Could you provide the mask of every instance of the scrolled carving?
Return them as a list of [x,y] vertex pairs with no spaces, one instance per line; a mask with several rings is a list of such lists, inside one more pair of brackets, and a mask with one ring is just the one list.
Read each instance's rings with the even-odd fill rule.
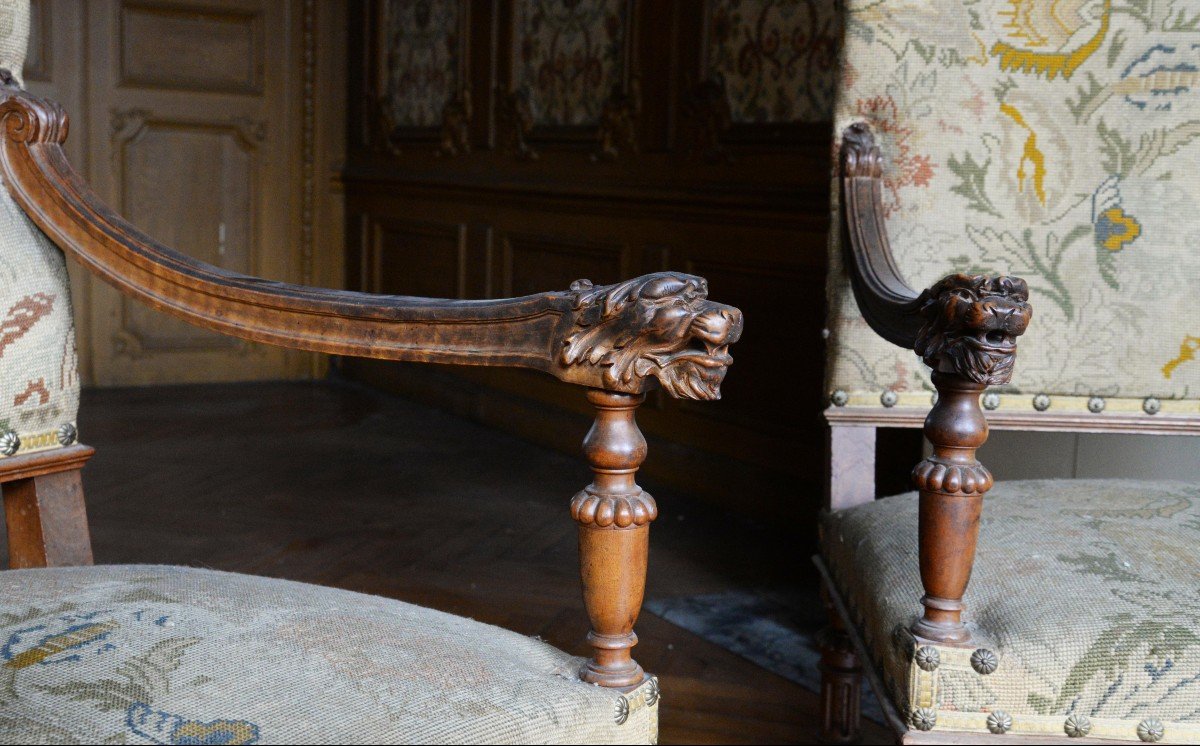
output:
[[638,151],[636,124],[641,108],[640,81],[635,77],[631,80],[627,90],[617,86],[604,104],[600,116],[598,132],[598,147],[591,157],[593,161],[613,161],[617,159],[622,148],[634,153]]
[[653,376],[668,393],[677,398],[712,400],[720,398],[720,386],[732,361],[727,348],[740,338],[743,322],[739,309],[707,300],[708,286],[702,277],[666,271],[607,286],[593,286],[589,280],[578,280],[570,286],[575,295],[573,328],[564,339],[559,361],[565,366],[591,366],[604,369],[603,381],[614,390],[636,389],[638,380]]
[[469,153],[471,149],[469,133],[469,129],[472,117],[472,107],[470,90],[465,87],[459,97],[447,102],[443,109],[438,151],[439,155],[451,157],[461,154]]
[[843,176],[847,178],[869,177],[874,178],[883,178],[883,162],[881,153],[867,124],[862,122],[856,122],[847,127],[843,134],[841,157]]
[[1016,352],[1016,338],[1026,330],[1032,315],[1027,284],[1019,278],[960,274],[946,277],[924,292],[920,300],[920,313],[924,319],[914,349],[932,369],[954,372],[973,382],[985,385],[1003,385],[1011,380]]
[[521,161],[538,160],[539,154],[527,141],[534,128],[534,119],[531,99],[532,93],[527,89],[522,88],[508,92],[498,91],[499,104],[497,113],[502,145],[505,150]]
[[[57,102],[45,100],[24,94],[17,96],[8,96],[0,105],[0,120],[3,124],[6,136],[10,140],[31,145],[41,143],[53,143],[60,144],[66,141],[68,130],[68,118],[66,112]],[[0,84],[0,88],[14,88],[19,90],[14,81],[14,85]]]
[[369,146],[376,151],[398,156],[401,152],[396,138],[399,128],[394,117],[389,96],[371,96],[367,102],[369,109],[369,120],[371,124],[371,133],[369,137]]
[[711,163],[728,162],[733,159],[721,142],[722,135],[730,129],[733,123],[732,110],[723,78],[715,77],[696,84],[688,93],[685,103],[685,114],[691,130],[691,153]]
[[615,525],[620,528],[645,525],[656,519],[658,514],[656,503],[652,496],[644,491],[626,495],[603,494],[588,488],[576,493],[570,504],[571,515],[578,523],[603,528]]

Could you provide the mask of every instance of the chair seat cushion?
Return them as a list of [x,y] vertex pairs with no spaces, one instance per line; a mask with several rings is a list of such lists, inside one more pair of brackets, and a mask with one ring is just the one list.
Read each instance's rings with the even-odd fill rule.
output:
[[104,566],[98,567],[0,571],[0,742],[11,743],[433,743],[650,743],[657,734],[657,684],[651,679],[628,695],[585,684],[577,677],[582,662],[538,640],[478,622],[384,598],[287,581],[180,567]]
[[918,729],[1098,737],[1182,743],[1200,743],[1200,485],[1150,481],[1054,480],[999,483],[985,498],[976,561],[964,601],[974,644],[965,648],[918,643],[907,630],[920,611],[921,584],[918,570],[917,495],[911,492],[825,516],[821,539],[828,569],[900,712]]

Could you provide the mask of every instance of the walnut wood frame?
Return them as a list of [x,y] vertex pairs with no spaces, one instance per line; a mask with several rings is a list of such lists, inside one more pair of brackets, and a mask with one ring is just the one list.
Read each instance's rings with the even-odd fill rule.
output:
[[[695,276],[665,271],[605,287],[580,279],[568,290],[497,300],[453,300],[381,295],[292,285],[233,273],[195,260],[153,240],[108,208],[72,169],[62,148],[69,127],[62,107],[4,85],[0,89],[0,177],[19,206],[64,252],[125,294],[195,325],[247,340],[312,351],[393,360],[533,368],[586,388],[597,415],[583,447],[596,479],[571,502],[571,513],[580,526],[580,557],[585,603],[593,628],[588,638],[595,653],[580,675],[585,681],[612,688],[634,688],[645,676],[630,654],[645,584],[649,523],[657,515],[653,499],[638,487],[633,477],[646,455],[646,443],[633,419],[637,407],[655,385],[676,397],[716,400],[729,363],[728,347],[739,339],[743,321],[739,310],[707,300],[707,282]],[[93,451],[84,445],[0,460],[12,567],[88,564],[92,561],[79,469]]]
[[[866,124],[853,124],[844,132],[841,147],[839,226],[847,270],[858,305],[870,327],[893,344],[915,350],[932,369],[938,399],[924,420],[924,432],[934,451],[913,470],[913,482],[919,493],[919,565],[925,594],[920,600],[924,611],[910,629],[917,638],[945,645],[971,645],[971,633],[962,621],[963,599],[973,564],[984,495],[992,486],[993,477],[974,455],[987,439],[988,425],[978,399],[987,386],[1007,383],[1012,374],[1017,339],[1025,330],[1032,315],[1025,282],[1017,278],[950,275],[919,294],[903,280],[886,235],[882,198],[882,157]],[[822,736],[829,742],[848,743],[858,738],[858,705],[848,693],[857,693],[861,663],[851,642],[852,624],[838,607],[836,589],[826,583],[831,625],[822,642]],[[840,425],[829,430],[830,505],[834,510],[874,499],[875,432],[873,427]]]

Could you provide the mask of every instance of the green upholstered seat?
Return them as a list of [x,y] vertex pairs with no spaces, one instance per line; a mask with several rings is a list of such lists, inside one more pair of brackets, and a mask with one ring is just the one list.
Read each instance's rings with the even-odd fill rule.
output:
[[1200,743],[1200,489],[1200,485],[1149,481],[1053,480],[999,482],[987,496],[964,618],[976,639],[972,648],[918,647],[906,629],[919,612],[922,587],[918,571],[916,493],[895,496],[825,516],[822,554],[899,712],[921,729],[996,732],[1058,736],[1084,732],[1093,737],[1149,741],[1161,730],[1163,743]]
[[0,572],[0,742],[5,743],[652,743],[657,733],[657,683],[650,681],[628,694],[584,684],[577,677],[582,662],[538,640],[478,622],[392,600],[288,581],[178,567],[146,566],[83,567]]

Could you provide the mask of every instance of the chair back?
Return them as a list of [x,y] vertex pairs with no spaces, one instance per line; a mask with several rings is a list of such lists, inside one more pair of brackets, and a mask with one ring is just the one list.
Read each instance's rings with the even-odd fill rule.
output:
[[[76,422],[79,400],[79,383],[75,337],[68,277],[63,254],[27,217],[6,190],[0,189],[0,459],[72,444],[77,439]],[[30,27],[30,0],[18,0],[0,5],[0,67],[20,82]]]
[[[1200,168],[1200,7],[1178,0],[1115,8],[1112,0],[1042,3],[1025,0],[888,0],[847,0],[841,77],[835,111],[835,137],[854,121],[870,124],[884,156],[884,214],[899,268],[914,287],[926,287],[950,272],[1018,275],[1029,282],[1035,319],[1020,344],[1013,383],[984,398],[992,423],[1032,429],[1081,429],[1147,432],[1200,432],[1200,311],[1196,306],[1200,269]],[[832,416],[904,424],[929,407],[932,391],[928,370],[911,351],[893,347],[866,327],[846,279],[835,213],[831,245],[828,387]]]

